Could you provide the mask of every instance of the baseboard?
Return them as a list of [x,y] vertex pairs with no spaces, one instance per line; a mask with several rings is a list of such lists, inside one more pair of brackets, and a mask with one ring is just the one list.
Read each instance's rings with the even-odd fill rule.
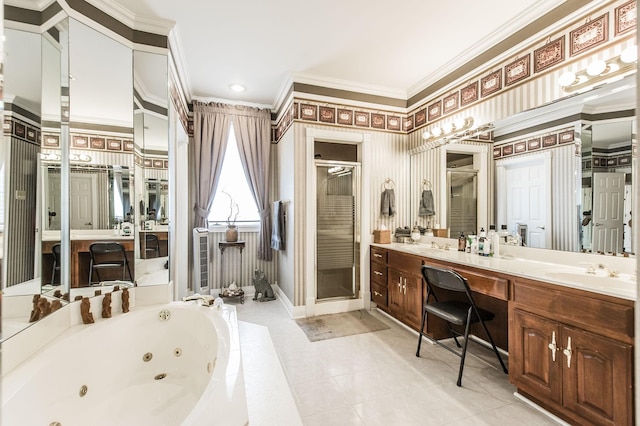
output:
[[559,424],[563,426],[571,426],[571,425],[542,407],[537,404],[516,391],[514,394],[515,397],[540,412],[553,420]]

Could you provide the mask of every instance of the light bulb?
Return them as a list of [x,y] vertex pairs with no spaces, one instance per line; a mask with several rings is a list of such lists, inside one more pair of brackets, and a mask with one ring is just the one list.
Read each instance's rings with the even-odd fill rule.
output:
[[429,139],[431,137],[431,133],[429,131],[425,131],[422,136],[424,140],[425,139]]
[[434,137],[437,137],[441,135],[442,133],[442,129],[439,127],[435,127],[432,129],[432,133]]
[[620,60],[624,63],[631,63],[637,61],[638,55],[637,48],[636,44],[628,47],[622,52],[620,56]]
[[561,86],[566,87],[571,85],[575,83],[576,81],[576,76],[574,72],[568,71],[563,74],[559,77],[558,82]]
[[600,75],[606,71],[607,67],[607,65],[605,61],[601,60],[595,60],[587,67],[586,71],[588,75],[592,76],[596,76]]
[[446,134],[450,133],[453,129],[453,125],[451,123],[447,123],[443,125],[443,130],[445,134]]
[[456,129],[457,130],[458,130],[462,129],[465,125],[465,120],[461,118],[454,121],[454,125]]

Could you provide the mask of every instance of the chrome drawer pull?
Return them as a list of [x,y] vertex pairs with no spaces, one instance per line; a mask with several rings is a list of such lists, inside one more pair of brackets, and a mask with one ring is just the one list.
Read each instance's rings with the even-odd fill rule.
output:
[[374,290],[374,296],[378,296],[381,297],[383,296],[382,293],[380,293]]
[[382,258],[382,255],[374,253],[374,257]]
[[377,275],[381,276],[383,275],[382,273],[378,271],[374,271],[374,274]]
[[556,360],[556,350],[557,352],[556,336],[555,331],[553,331],[552,336],[552,341],[548,346],[548,347],[551,351],[552,355],[552,359],[554,363]]
[[567,357],[567,367],[570,368],[571,364],[572,351],[571,346],[571,337],[568,337],[568,339],[567,348],[563,350],[564,355]]

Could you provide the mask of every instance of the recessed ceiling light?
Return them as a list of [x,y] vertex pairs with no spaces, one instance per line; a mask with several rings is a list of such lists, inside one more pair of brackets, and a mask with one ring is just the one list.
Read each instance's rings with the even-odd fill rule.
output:
[[229,87],[232,91],[237,92],[242,92],[246,90],[246,87],[240,84],[232,84]]

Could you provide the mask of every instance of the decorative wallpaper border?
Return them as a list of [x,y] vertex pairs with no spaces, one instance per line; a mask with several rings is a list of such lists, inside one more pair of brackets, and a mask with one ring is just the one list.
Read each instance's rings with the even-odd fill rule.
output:
[[165,170],[169,168],[169,162],[168,158],[152,157],[143,157],[138,153],[134,151],[134,164],[138,165],[147,169],[156,169]]
[[[566,144],[571,143],[575,141],[575,132],[573,128],[567,128],[549,133],[533,136],[499,145],[494,145],[493,150],[493,159],[495,160],[521,154],[528,153],[535,151],[554,148]],[[580,145],[575,143],[576,149],[576,155],[580,155]]]
[[39,146],[41,139],[41,130],[36,126],[19,119],[13,116],[4,119],[3,130],[5,135],[11,136],[32,144]]

